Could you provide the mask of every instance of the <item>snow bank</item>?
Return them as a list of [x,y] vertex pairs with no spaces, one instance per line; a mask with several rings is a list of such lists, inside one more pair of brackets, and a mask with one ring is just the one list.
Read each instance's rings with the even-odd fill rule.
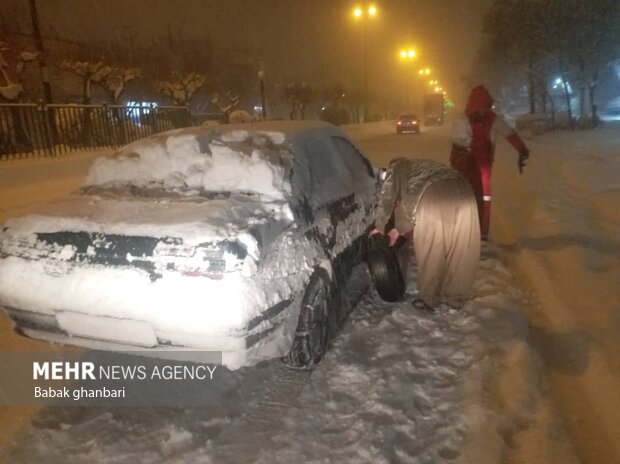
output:
[[229,123],[248,123],[253,122],[257,120],[253,115],[244,110],[235,110],[230,113],[229,118]]
[[518,116],[515,121],[515,128],[520,132],[530,136],[543,134],[549,131],[551,127],[551,122],[548,116],[544,114],[528,114],[530,113]]
[[128,185],[140,188],[162,188],[179,192],[195,191],[212,192],[243,192],[259,194],[268,199],[282,200],[290,195],[290,185],[287,175],[287,168],[282,162],[288,151],[283,145],[284,135],[279,133],[238,131],[227,132],[202,128],[191,128],[164,133],[130,144],[113,155],[95,161],[83,186],[123,187]]

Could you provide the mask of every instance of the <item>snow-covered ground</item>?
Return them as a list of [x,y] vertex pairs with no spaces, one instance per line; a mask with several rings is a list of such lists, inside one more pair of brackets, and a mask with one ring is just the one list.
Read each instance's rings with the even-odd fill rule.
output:
[[[0,439],[0,459],[12,463],[164,463],[308,462],[384,463],[535,463],[620,462],[617,439],[620,364],[620,330],[618,274],[620,255],[617,233],[620,228],[620,127],[610,127],[588,132],[549,134],[528,142],[533,153],[523,176],[517,174],[516,155],[504,142],[499,144],[494,177],[494,210],[490,243],[484,249],[472,299],[461,312],[420,313],[407,302],[387,305],[371,290],[359,303],[325,359],[313,372],[288,372],[278,361],[223,374],[213,388],[221,389],[223,401],[215,408],[51,408],[37,412],[31,409],[1,408],[0,417],[4,434]],[[67,158],[0,164],[0,220],[5,220],[77,186],[92,154]],[[425,157],[446,161],[449,153],[448,127],[426,130],[420,135],[395,135],[394,123],[375,123],[371,128],[347,128],[376,164],[383,165],[396,155]],[[8,331],[5,319],[0,322],[0,350],[43,349],[40,342],[29,344]],[[415,290],[415,267],[410,267],[408,294]],[[368,277],[361,267],[356,280],[361,286]]]

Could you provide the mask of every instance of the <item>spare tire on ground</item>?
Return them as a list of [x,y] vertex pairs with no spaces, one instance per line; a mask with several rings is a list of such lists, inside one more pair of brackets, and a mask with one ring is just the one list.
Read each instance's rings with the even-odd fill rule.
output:
[[378,293],[383,300],[389,302],[396,302],[402,300],[404,296],[406,287],[405,282],[400,266],[397,254],[397,247],[388,247],[388,237],[381,234],[376,234],[369,237],[368,248],[368,264],[371,275]]

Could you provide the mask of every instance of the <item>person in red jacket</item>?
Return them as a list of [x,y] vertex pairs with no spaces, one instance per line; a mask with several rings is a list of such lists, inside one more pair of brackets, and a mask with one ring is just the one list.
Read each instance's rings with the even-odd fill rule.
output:
[[495,149],[496,138],[498,134],[504,136],[519,153],[518,166],[521,173],[529,156],[529,151],[525,144],[514,129],[499,115],[492,110],[494,99],[483,85],[478,85],[472,89],[464,113],[465,117],[455,122],[450,160],[451,167],[459,172],[470,182],[475,194],[478,208],[481,236],[483,240],[487,240],[490,226],[491,194],[490,181]]

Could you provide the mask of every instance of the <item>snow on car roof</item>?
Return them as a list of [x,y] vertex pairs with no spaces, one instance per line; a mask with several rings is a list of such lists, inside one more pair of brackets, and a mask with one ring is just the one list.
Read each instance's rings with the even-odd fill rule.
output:
[[96,160],[92,166],[84,186],[112,187],[116,188],[129,185],[141,188],[161,188],[178,191],[231,192],[247,192],[259,194],[270,199],[279,200],[287,198],[292,192],[287,174],[292,156],[291,147],[286,142],[303,133],[318,131],[338,131],[330,124],[312,121],[268,121],[256,123],[223,125],[213,128],[201,126],[168,131],[131,143],[111,155]]

